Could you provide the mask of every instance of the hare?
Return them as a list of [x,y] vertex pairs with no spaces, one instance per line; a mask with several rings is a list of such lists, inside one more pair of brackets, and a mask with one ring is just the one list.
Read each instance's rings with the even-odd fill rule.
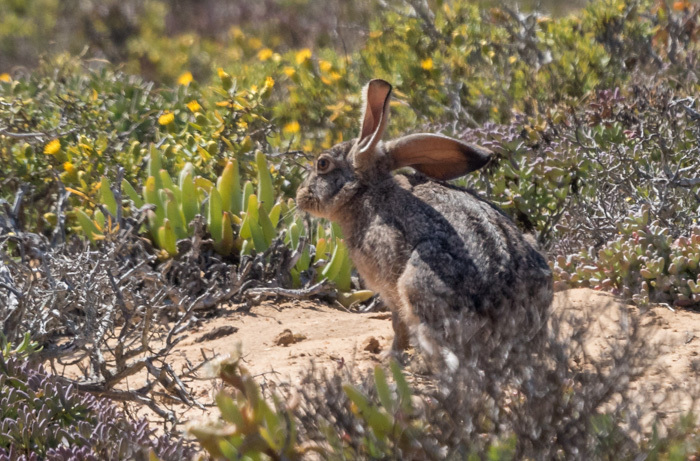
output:
[[[311,172],[297,191],[297,206],[303,211],[338,222],[343,232],[350,256],[365,283],[380,295],[392,312],[392,324],[395,334],[391,350],[395,355],[406,348],[412,337],[429,357],[436,357],[451,369],[458,367],[459,360],[442,338],[444,318],[468,311],[491,320],[507,315],[513,305],[525,306],[536,327],[543,330],[547,311],[552,300],[552,281],[550,268],[530,238],[526,238],[500,209],[470,191],[445,182],[483,167],[490,160],[491,152],[484,148],[436,134],[412,134],[384,143],[381,139],[388,122],[391,84],[375,78],[364,89],[364,110],[359,138],[341,143],[319,155]],[[409,166],[418,171],[414,174],[391,174],[395,169]]]

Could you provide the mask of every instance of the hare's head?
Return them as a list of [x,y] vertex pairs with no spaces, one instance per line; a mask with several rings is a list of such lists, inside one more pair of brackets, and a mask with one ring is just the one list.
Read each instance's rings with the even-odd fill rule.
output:
[[297,203],[300,209],[321,217],[332,219],[339,217],[346,203],[360,192],[391,178],[391,171],[401,167],[410,166],[429,177],[439,180],[447,180],[459,177],[484,166],[490,158],[490,152],[485,149],[440,135],[422,133],[405,136],[385,143],[381,142],[389,117],[389,105],[392,86],[384,80],[376,79],[369,82],[364,91],[365,108],[361,121],[360,136],[353,141],[343,142],[320,154],[315,161],[312,171],[297,192]]

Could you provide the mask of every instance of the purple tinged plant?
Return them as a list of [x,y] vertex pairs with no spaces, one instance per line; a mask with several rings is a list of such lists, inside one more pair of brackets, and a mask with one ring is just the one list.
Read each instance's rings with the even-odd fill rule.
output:
[[46,373],[41,366],[33,365],[31,360],[21,361],[14,357],[0,357],[0,461],[19,460],[26,461],[42,459],[54,461],[85,460],[146,460],[151,452],[163,460],[186,459],[192,456],[193,450],[181,441],[164,436],[156,437],[146,420],[131,421],[111,402],[78,391],[71,385],[64,385],[59,377]]

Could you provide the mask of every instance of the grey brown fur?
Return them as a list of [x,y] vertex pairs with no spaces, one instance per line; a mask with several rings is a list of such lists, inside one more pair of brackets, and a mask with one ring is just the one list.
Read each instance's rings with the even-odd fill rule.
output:
[[[552,297],[551,272],[544,258],[501,210],[472,192],[435,179],[450,179],[483,166],[488,161],[489,153],[485,149],[437,135],[413,135],[383,144],[380,139],[388,117],[391,85],[380,80],[373,80],[366,89],[366,105],[361,136],[357,140],[340,144],[321,154],[317,160],[315,168],[296,194],[299,209],[339,222],[353,261],[368,286],[379,293],[394,313],[395,336],[392,351],[397,352],[407,347],[409,337],[413,337],[428,355],[443,358],[452,369],[459,362],[445,337],[445,320],[459,319],[463,312],[475,312],[485,319],[496,321],[517,306],[526,308],[531,323],[522,327],[542,329]],[[402,166],[411,166],[424,173],[392,175],[392,170]]]

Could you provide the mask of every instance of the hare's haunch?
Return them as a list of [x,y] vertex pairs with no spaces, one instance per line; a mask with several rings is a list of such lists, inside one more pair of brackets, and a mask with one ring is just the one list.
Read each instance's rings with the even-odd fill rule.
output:
[[[464,175],[485,165],[492,154],[486,149],[437,134],[414,134],[384,143],[380,140],[388,121],[391,85],[382,80],[372,80],[365,89],[365,106],[359,138],[335,146],[318,157],[312,172],[297,192],[297,203],[300,209],[340,223],[352,259],[367,285],[378,292],[394,313],[395,340],[391,350],[399,351],[407,346],[411,336],[429,356],[441,357],[451,369],[459,362],[441,334],[446,317],[456,318],[464,311],[480,313],[484,318],[496,321],[515,306],[528,309],[535,328],[542,328],[552,297],[551,272],[543,256],[500,209],[470,191],[442,182]],[[418,171],[412,175],[393,175],[392,171],[407,165]]]

